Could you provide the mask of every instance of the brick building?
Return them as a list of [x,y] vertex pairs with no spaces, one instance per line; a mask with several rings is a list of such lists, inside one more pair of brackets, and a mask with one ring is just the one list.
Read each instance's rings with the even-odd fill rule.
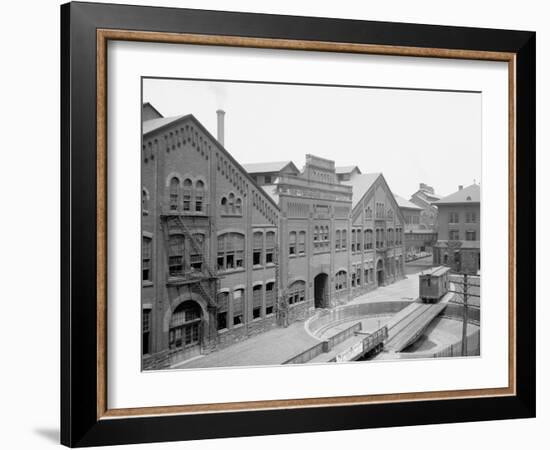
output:
[[429,228],[423,223],[421,215],[425,210],[421,207],[395,194],[394,196],[405,219],[404,234],[406,257],[407,260],[415,259],[420,253],[431,253],[434,245],[437,239],[437,234],[435,230]]
[[423,209],[420,214],[420,224],[424,225],[427,230],[435,230],[437,225],[437,219],[438,209],[434,203],[442,198],[442,196],[435,193],[434,188],[424,183],[420,183],[419,188],[411,197],[409,201]]
[[[218,135],[216,139],[192,114],[165,118],[149,103],[143,106],[142,171],[142,348],[144,369],[168,367],[181,361],[222,348],[252,335],[308,317],[318,308],[328,308],[347,301],[359,294],[404,277],[403,234],[404,218],[382,174],[355,175],[349,182],[338,182],[333,161],[306,154],[305,168],[300,172],[292,162],[262,165],[254,178],[224,148],[224,112],[218,110]],[[266,174],[273,177],[266,183]]]
[[434,263],[449,266],[454,272],[477,274],[480,268],[480,187],[477,183],[464,188],[460,185],[458,191],[433,203],[438,207],[438,239],[434,249]]

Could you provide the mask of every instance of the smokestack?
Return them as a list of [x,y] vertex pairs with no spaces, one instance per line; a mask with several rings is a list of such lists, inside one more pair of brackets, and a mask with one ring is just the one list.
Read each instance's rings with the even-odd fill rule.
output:
[[217,139],[219,143],[223,146],[224,146],[224,121],[225,111],[221,109],[216,110],[217,116]]

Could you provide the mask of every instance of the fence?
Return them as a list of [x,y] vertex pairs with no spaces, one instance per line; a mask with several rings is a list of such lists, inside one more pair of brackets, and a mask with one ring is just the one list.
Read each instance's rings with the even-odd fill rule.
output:
[[358,322],[327,339],[316,344],[308,349],[284,362],[283,364],[302,364],[308,362],[322,353],[326,353],[340,343],[355,335],[356,331],[361,331],[362,327],[361,323]]

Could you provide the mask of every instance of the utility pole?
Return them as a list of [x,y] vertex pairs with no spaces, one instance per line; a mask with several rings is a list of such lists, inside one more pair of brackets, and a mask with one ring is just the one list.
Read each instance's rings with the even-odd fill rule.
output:
[[461,352],[461,356],[467,356],[468,352],[467,343],[467,334],[468,314],[468,310],[469,306],[468,301],[470,297],[475,297],[479,298],[480,295],[473,293],[469,292],[468,289],[470,287],[479,287],[479,284],[471,284],[468,279],[468,273],[454,273],[457,275],[462,275],[462,282],[456,281],[452,281],[448,282],[458,285],[462,285],[462,290],[455,291],[455,290],[448,289],[448,292],[452,292],[456,294],[462,295],[464,301],[460,302],[451,302],[449,303],[460,304],[463,306],[463,320],[462,329]]
[[468,275],[464,273],[463,277],[464,281],[463,288],[463,318],[462,335],[462,339],[461,352],[462,356],[467,356],[467,333],[468,311]]

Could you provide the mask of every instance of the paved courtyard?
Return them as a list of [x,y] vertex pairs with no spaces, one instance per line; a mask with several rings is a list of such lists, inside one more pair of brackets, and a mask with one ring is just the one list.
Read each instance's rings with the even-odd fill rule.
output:
[[[294,323],[286,328],[276,328],[267,332],[249,338],[224,349],[177,364],[172,368],[179,369],[248,366],[278,365],[316,344],[319,340],[310,335],[305,329],[303,321]],[[380,287],[351,301],[349,305],[369,302],[412,301],[418,297],[418,275],[408,275],[408,278],[399,281],[391,285]]]

